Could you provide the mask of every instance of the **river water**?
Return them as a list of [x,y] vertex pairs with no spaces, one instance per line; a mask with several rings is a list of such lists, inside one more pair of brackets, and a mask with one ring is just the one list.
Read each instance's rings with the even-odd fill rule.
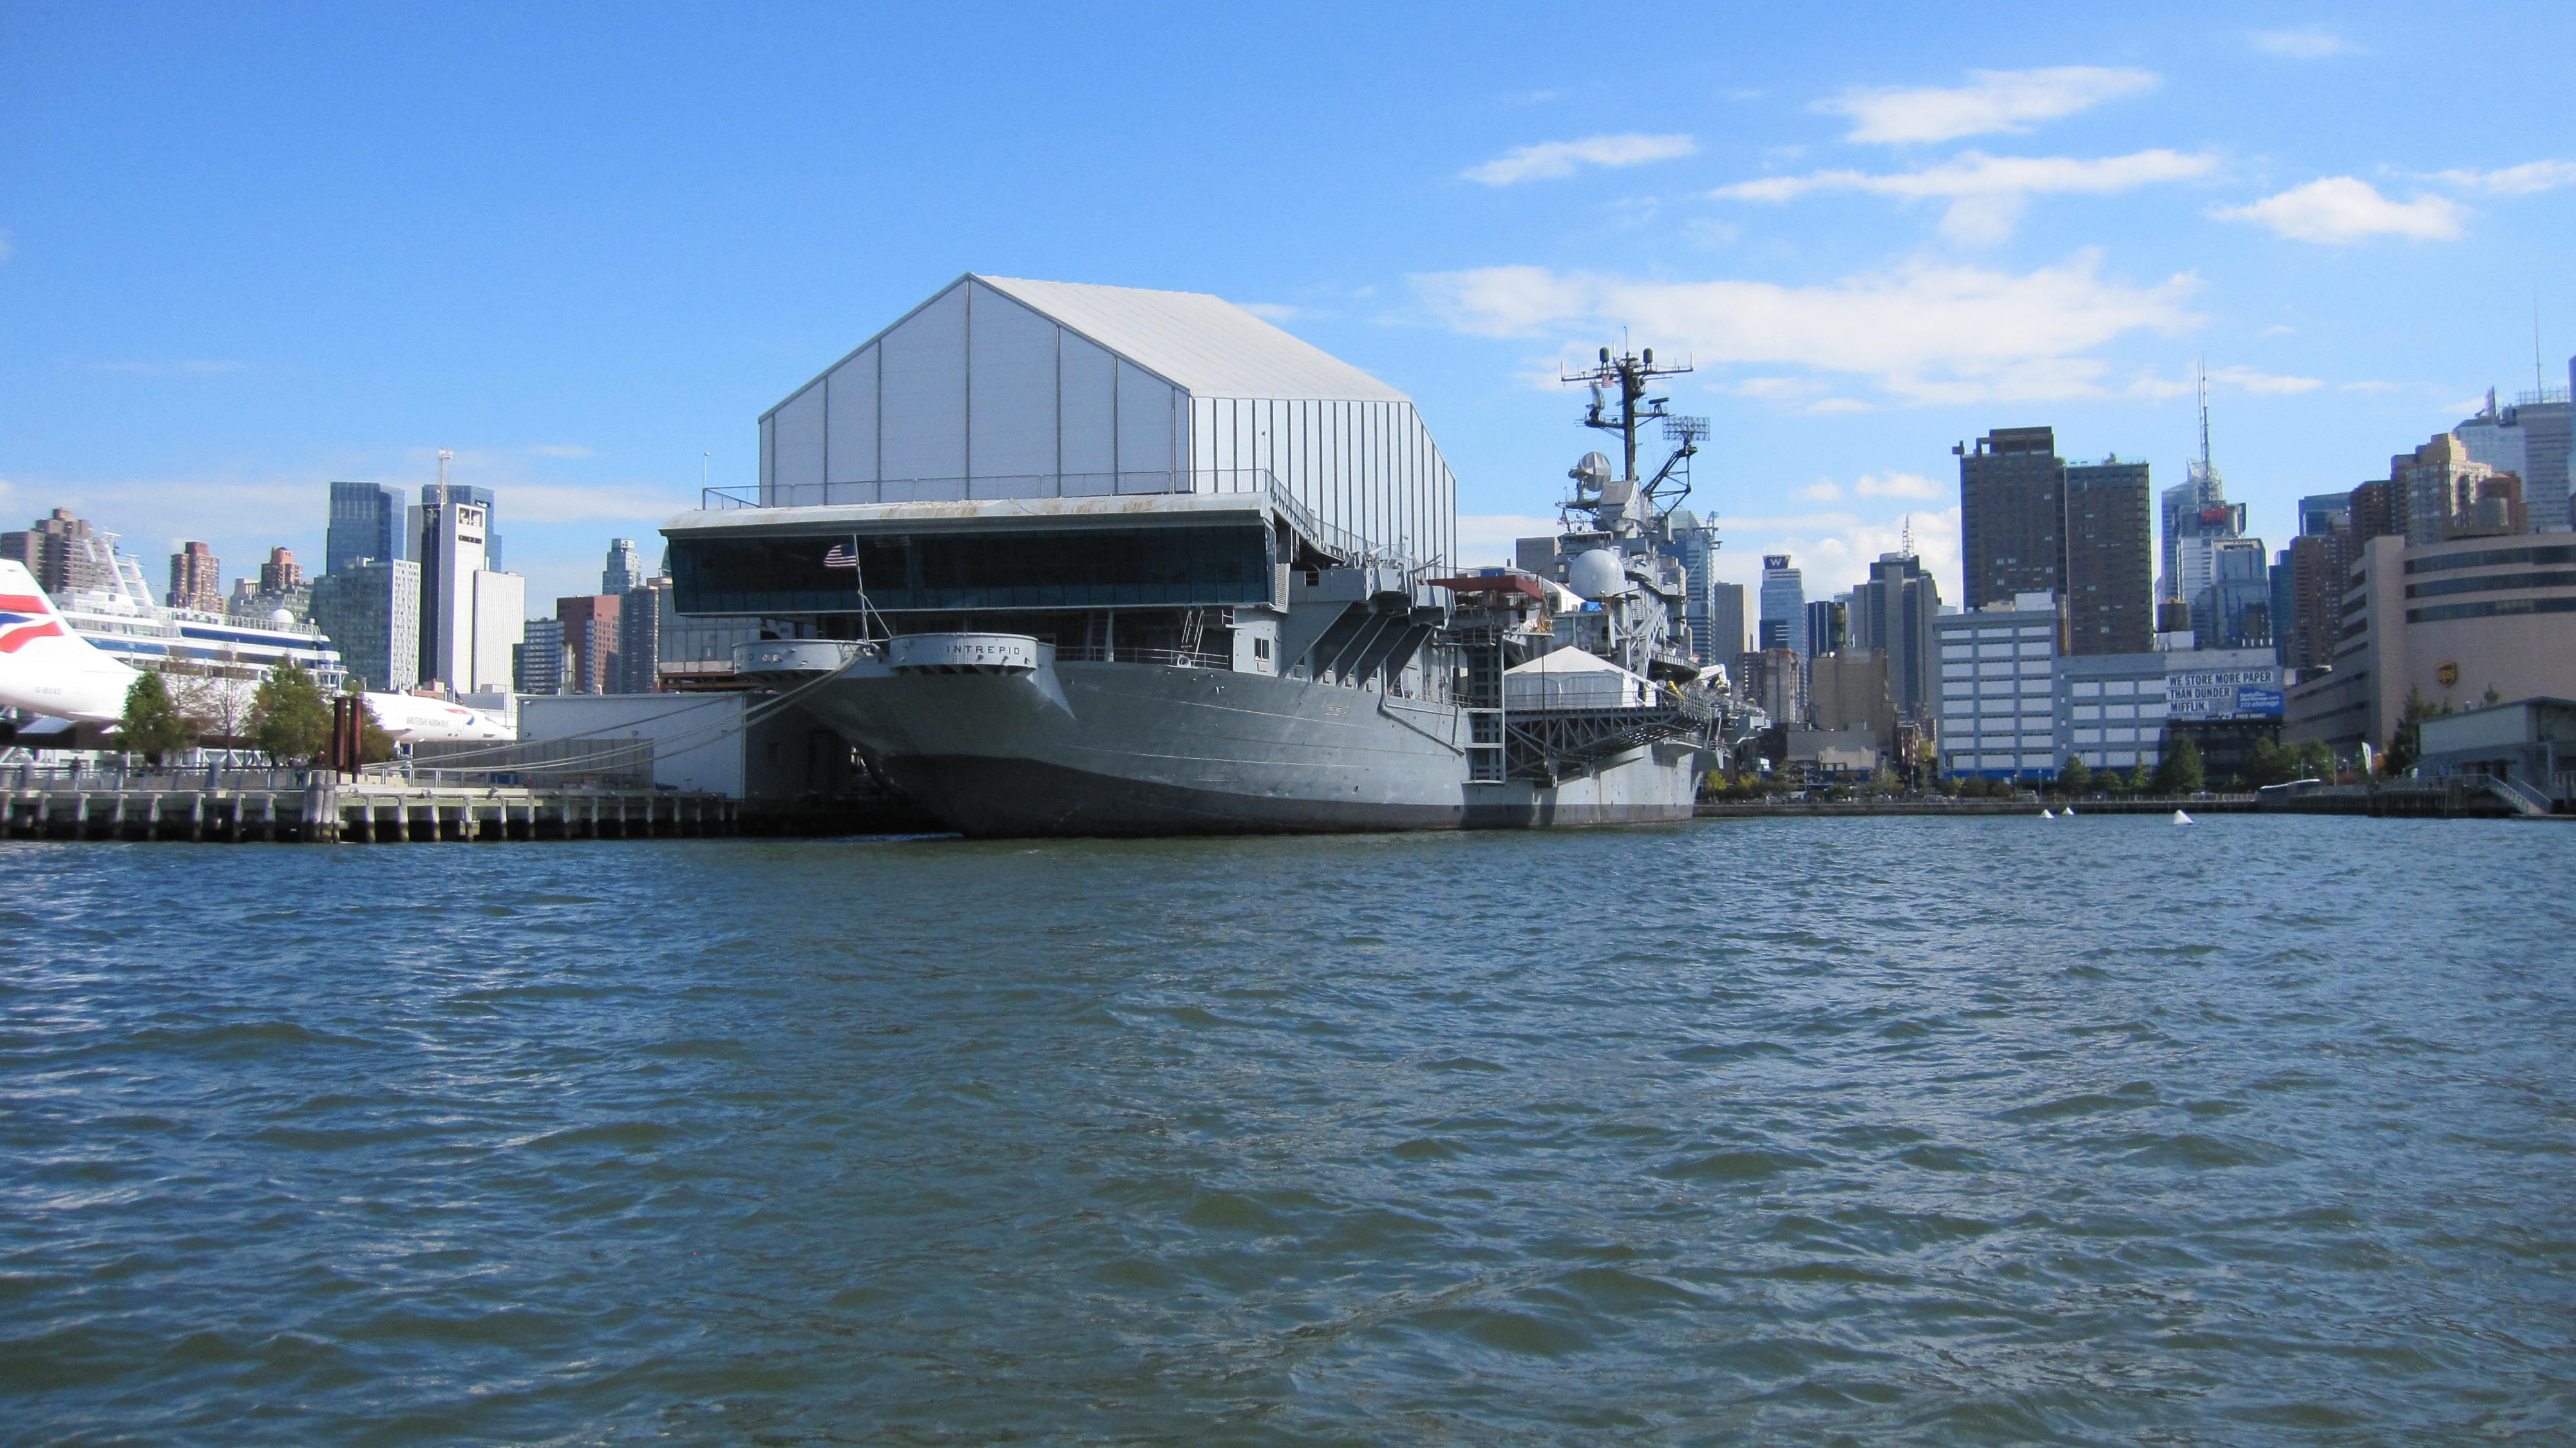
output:
[[2576,1442],[2576,830],[2545,824],[2214,817],[2186,830],[2157,819],[1800,820],[1573,833],[1172,842],[745,841],[383,847],[0,844],[0,1443],[804,1443],[2467,1444]]

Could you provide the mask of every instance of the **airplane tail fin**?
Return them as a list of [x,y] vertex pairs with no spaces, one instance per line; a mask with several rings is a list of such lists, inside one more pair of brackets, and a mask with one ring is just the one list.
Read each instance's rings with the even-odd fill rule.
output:
[[87,648],[87,641],[78,639],[61,619],[54,605],[23,564],[10,560],[0,560],[0,654],[15,654],[40,639],[63,639]]

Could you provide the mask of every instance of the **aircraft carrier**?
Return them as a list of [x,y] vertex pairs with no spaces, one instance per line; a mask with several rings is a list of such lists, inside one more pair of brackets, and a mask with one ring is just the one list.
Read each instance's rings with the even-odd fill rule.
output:
[[[680,612],[760,618],[765,639],[737,651],[741,675],[798,696],[877,769],[953,829],[975,836],[1084,836],[1573,826],[1687,819],[1699,782],[1745,725],[1719,670],[1695,662],[1681,618],[1688,578],[1672,547],[1703,422],[1666,414],[1651,356],[1601,355],[1583,422],[1619,437],[1620,462],[1594,451],[1572,470],[1557,537],[1522,540],[1513,566],[1464,572],[1454,562],[1455,484],[1403,395],[1213,297],[966,276],[763,418],[763,479],[666,525]],[[1638,475],[1638,431],[1659,420],[1678,447],[1653,476]]]

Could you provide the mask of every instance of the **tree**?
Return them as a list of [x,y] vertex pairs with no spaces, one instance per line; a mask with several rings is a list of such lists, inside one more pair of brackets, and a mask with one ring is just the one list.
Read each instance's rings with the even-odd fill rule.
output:
[[2142,760],[2134,765],[2125,787],[2132,792],[2143,793],[2151,787],[2150,767]]
[[194,731],[173,700],[158,672],[143,672],[129,689],[120,723],[124,746],[128,751],[142,754],[150,765],[159,766],[165,756],[189,747]]
[[2294,746],[2291,751],[2291,777],[2295,779],[2313,779],[2332,780],[2338,771],[2338,763],[2331,748],[2320,740],[2310,740]]
[[2080,756],[2070,755],[2060,770],[2057,779],[2059,791],[2071,795],[2080,794],[2092,786],[2092,772]]
[[309,760],[322,752],[328,741],[331,721],[328,704],[313,676],[291,659],[281,660],[260,683],[251,703],[249,732],[254,744],[276,763],[294,759]]
[[2270,739],[2258,739],[2250,750],[2246,776],[2247,782],[2258,788],[2286,783],[2296,777],[2296,756]]
[[2419,761],[2421,756],[2420,726],[2423,720],[2448,716],[2454,711],[2447,703],[2435,705],[2424,697],[2419,687],[2411,687],[2399,721],[2393,732],[2388,749],[2382,757],[2382,773],[2390,777],[2402,775]]
[[2179,794],[2196,793],[2205,786],[2205,773],[2202,757],[2195,743],[2189,735],[2174,735],[2153,775],[2154,786],[2161,792]]

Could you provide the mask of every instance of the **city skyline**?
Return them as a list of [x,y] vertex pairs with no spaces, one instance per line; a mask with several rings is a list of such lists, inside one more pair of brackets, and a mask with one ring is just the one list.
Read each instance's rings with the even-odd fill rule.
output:
[[[945,44],[933,18],[788,11],[805,41],[783,59],[758,26],[644,10],[608,39],[546,14],[332,17],[260,27],[174,9],[147,26],[66,10],[26,20],[10,87],[0,360],[23,404],[0,423],[0,508],[140,519],[240,558],[279,544],[321,558],[320,527],[260,538],[211,526],[340,477],[416,490],[448,447],[456,481],[511,493],[512,560],[540,598],[576,592],[601,532],[641,537],[710,482],[750,479],[755,417],[929,291],[965,270],[1211,292],[1241,302],[1413,396],[1460,473],[1468,557],[1493,562],[1556,503],[1572,397],[1552,385],[1565,350],[1626,337],[1695,363],[1674,403],[1715,423],[1694,506],[1725,529],[1724,577],[1752,583],[1761,552],[1796,553],[1819,581],[1856,582],[1912,514],[1927,561],[1959,597],[1945,448],[1996,426],[2054,425],[2078,462],[2111,450],[2172,476],[2198,448],[2189,374],[2208,360],[2219,462],[2261,537],[2289,537],[2292,500],[2374,477],[2379,457],[2529,386],[2535,308],[2550,382],[2576,344],[2576,306],[2553,242],[2576,228],[2557,67],[2576,20],[2538,13],[2439,110],[2388,108],[2419,55],[2456,39],[2449,21],[2389,4],[2265,20],[2210,6],[2111,16],[2004,7],[1928,37],[1867,6],[1836,30],[1787,14],[1663,16],[1679,64],[1626,78],[1608,112],[1533,8],[1465,33],[1436,17],[1371,15],[1362,50],[1229,17],[1219,25],[1095,27],[1049,11],[1012,11],[985,59],[1023,101],[1005,116],[917,83],[890,58]],[[443,78],[428,107],[377,104],[378,77],[426,67]],[[828,100],[854,85],[904,102],[851,108]],[[723,106],[669,107],[662,92],[731,96]]]

